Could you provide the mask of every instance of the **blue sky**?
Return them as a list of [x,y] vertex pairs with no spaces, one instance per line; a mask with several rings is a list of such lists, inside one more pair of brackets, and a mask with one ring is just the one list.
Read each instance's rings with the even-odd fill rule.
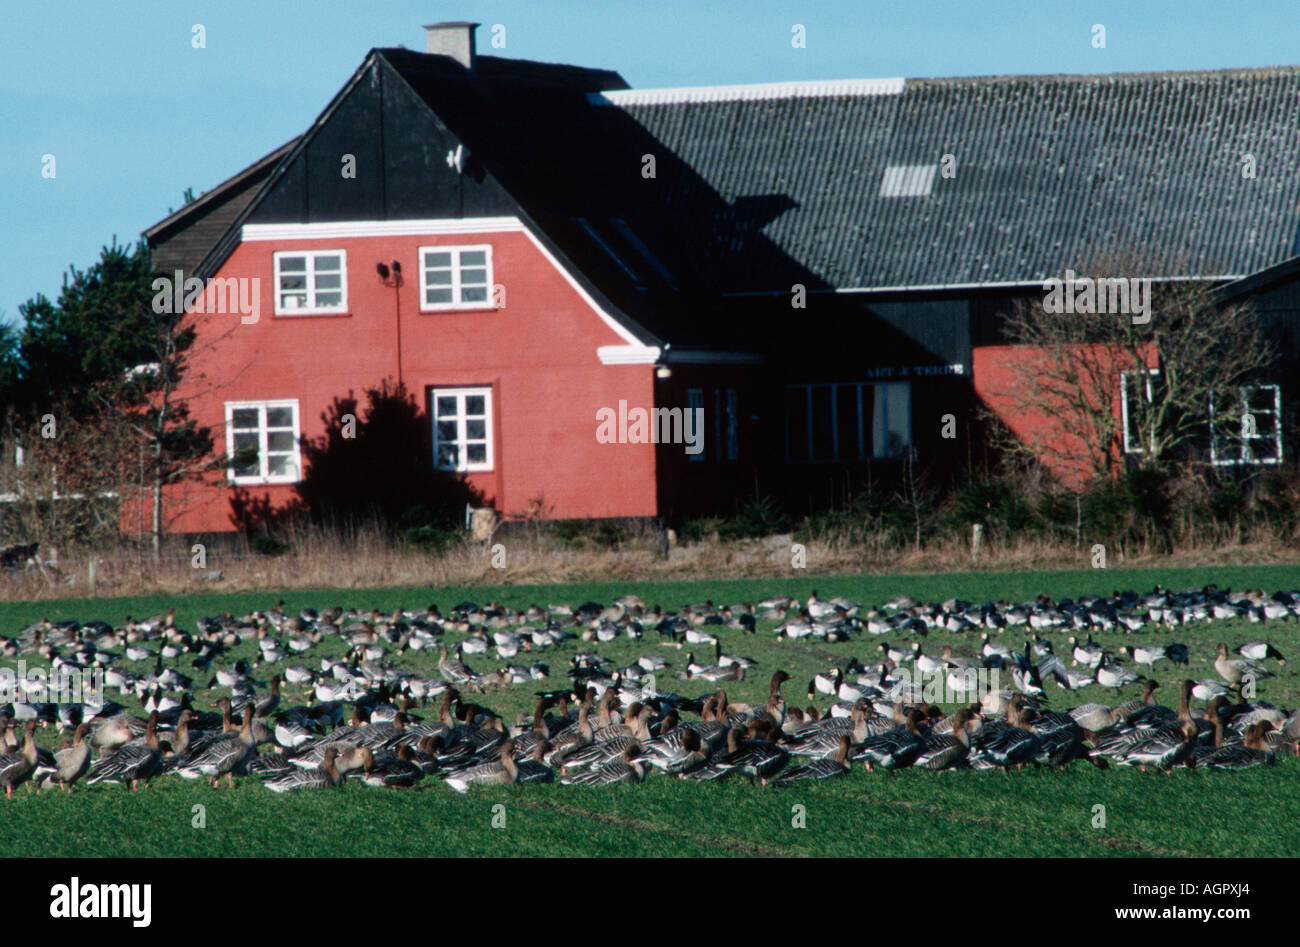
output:
[[[459,19],[480,21],[479,48],[495,55],[614,68],[635,88],[833,78],[1137,71],[1300,64],[1299,11],[1294,1],[1074,2],[875,0],[644,0],[411,2],[407,0],[261,0],[50,2],[6,5],[0,54],[0,320],[17,321],[19,304],[39,292],[55,297],[69,263],[87,266],[114,235],[127,243],[179,205],[186,186],[201,193],[307,128],[373,46],[424,49],[423,23]],[[505,26],[506,49],[487,49],[495,23]],[[791,47],[793,24],[806,27],[806,48]],[[1093,24],[1106,26],[1106,48],[1092,46]],[[204,25],[206,48],[192,48],[193,25]],[[40,175],[45,154],[55,155],[55,178]]]

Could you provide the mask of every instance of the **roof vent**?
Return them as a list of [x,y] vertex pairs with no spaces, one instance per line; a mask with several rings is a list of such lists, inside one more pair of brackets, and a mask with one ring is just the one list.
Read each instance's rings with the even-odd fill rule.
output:
[[432,23],[424,26],[427,37],[427,50],[429,54],[447,56],[455,60],[470,71],[474,68],[476,55],[475,38],[475,31],[480,24],[466,21]]

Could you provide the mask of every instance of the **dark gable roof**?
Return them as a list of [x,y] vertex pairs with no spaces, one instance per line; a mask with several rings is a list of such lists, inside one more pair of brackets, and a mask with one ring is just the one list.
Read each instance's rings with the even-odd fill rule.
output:
[[297,142],[295,138],[214,187],[148,229],[143,234],[151,251],[155,267],[161,272],[170,274],[174,269],[182,269],[187,275],[193,272],[200,262],[254,198],[262,185],[280,161]]
[[[632,92],[605,97],[693,167],[725,200],[783,199],[790,208],[762,226],[764,236],[834,287],[843,289],[1036,282],[1108,250],[1139,254],[1163,272],[1148,275],[1242,276],[1296,255],[1300,199],[1300,68],[1286,68],[1196,72],[907,80],[896,94],[831,94],[723,101],[671,101],[672,95]],[[955,177],[934,173],[929,197],[881,196],[888,167],[938,165],[946,153],[955,158]],[[753,267],[735,273],[731,290],[782,289]],[[1245,154],[1254,155],[1256,179],[1242,177]]]
[[[799,83],[692,90],[629,90],[616,72],[480,56],[472,74],[452,59],[399,49],[376,49],[325,111],[316,129],[370,68],[391,69],[518,205],[518,213],[593,295],[645,342],[683,348],[759,351],[788,332],[772,332],[768,319],[788,318],[790,312],[739,305],[726,295],[788,294],[794,282],[818,290],[890,290],[1035,283],[1109,251],[1151,260],[1154,276],[1241,277],[1295,256],[1300,203],[1300,68],[1087,76],[1048,76]],[[313,133],[286,146],[260,191],[214,244],[201,269],[210,275],[238,241],[239,228]],[[1256,179],[1242,177],[1244,154],[1254,155]],[[955,177],[945,177],[939,167],[945,154],[954,156]],[[641,174],[646,154],[656,159],[653,178]]]

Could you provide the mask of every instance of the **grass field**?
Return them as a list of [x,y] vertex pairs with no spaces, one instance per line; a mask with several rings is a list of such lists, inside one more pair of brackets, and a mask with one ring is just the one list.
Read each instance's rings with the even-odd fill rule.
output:
[[[892,777],[856,769],[851,776],[788,790],[753,788],[743,779],[701,785],[651,775],[645,784],[599,789],[557,786],[480,787],[461,797],[430,777],[415,791],[377,790],[352,782],[336,792],[274,795],[247,777],[232,791],[169,777],[134,795],[115,784],[30,795],[22,790],[0,808],[0,850],[9,856],[600,855],[746,855],[1291,856],[1300,844],[1300,760],[1286,757],[1277,766],[1238,773],[1176,772],[1170,776],[1076,765],[1066,772],[1039,770],[1012,773],[903,771]],[[1300,586],[1300,566],[1162,570],[1097,570],[1006,575],[855,576],[659,583],[586,584],[578,586],[347,590],[127,599],[0,605],[0,633],[11,635],[38,618],[122,621],[177,607],[177,623],[190,629],[199,615],[270,607],[282,596],[287,610],[307,606],[414,607],[436,602],[445,610],[465,598],[514,606],[609,599],[630,592],[668,608],[709,598],[717,604],[756,600],[770,594],[846,596],[871,606],[903,592],[927,601],[955,596],[977,601],[1109,592],[1117,588],[1258,587],[1269,591]],[[785,642],[763,622],[756,636],[722,630],[723,648],[758,659],[760,669],[727,690],[733,700],[762,701],[771,671],[782,667],[793,675],[784,692],[791,703],[807,704],[807,683],[814,674],[854,656],[869,664],[879,641],[868,634],[846,643]],[[1157,664],[1164,702],[1177,700],[1172,685],[1180,677],[1213,677],[1214,646],[1268,637],[1288,657],[1300,652],[1300,624],[1221,623],[1097,638],[1113,650],[1125,643],[1184,641],[1193,653],[1189,670]],[[642,640],[585,646],[622,665],[647,652],[659,651],[670,661],[659,687],[693,695],[713,690],[708,682],[674,680],[687,654],[662,647],[652,633]],[[478,698],[512,720],[531,705],[532,691],[563,685],[565,663],[581,642],[532,657],[550,664],[553,679]],[[1300,678],[1290,661],[1260,687],[1260,696],[1288,710],[1300,702]],[[1071,695],[1048,684],[1049,705],[1060,708],[1091,700],[1116,703],[1114,693],[1094,686]],[[924,647],[978,653],[976,636],[932,632]],[[428,674],[435,656],[408,652],[397,661]],[[345,650],[335,639],[304,656],[308,664]],[[494,655],[468,658],[478,672],[494,667]],[[1050,636],[1065,655],[1064,631]],[[1024,637],[1006,634],[1008,644],[1021,645]],[[824,710],[830,700],[821,694],[813,703]],[[254,650],[246,643],[229,660]],[[286,702],[302,696],[287,689]]]

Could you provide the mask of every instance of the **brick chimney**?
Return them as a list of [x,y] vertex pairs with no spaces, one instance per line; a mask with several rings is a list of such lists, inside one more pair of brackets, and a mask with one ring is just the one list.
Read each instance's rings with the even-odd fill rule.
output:
[[424,26],[427,37],[427,53],[452,57],[469,71],[474,68],[476,54],[475,31],[480,24],[464,21],[434,23]]

